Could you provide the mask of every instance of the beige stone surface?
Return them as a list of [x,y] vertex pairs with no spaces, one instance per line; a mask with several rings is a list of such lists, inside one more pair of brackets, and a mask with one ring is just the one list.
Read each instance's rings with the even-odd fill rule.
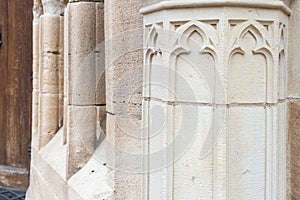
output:
[[64,67],[64,17],[60,17],[60,22],[59,47],[58,66],[59,64],[58,75],[58,83],[59,101],[59,127],[62,127],[63,125],[64,107]]
[[[70,0],[67,7],[64,0],[35,0],[34,14],[33,91],[33,144],[31,174],[31,185],[27,194],[28,200],[59,199],[117,199],[154,199],[272,199],[276,200],[297,199],[298,190],[297,169],[297,136],[298,102],[289,103],[289,125],[287,122],[287,97],[298,98],[297,40],[296,35],[298,14],[292,14],[291,22],[292,28],[288,29],[288,16],[291,12],[283,3],[290,6],[295,12],[299,6],[297,1],[259,0],[255,1],[239,0],[184,1],[180,0],[163,1],[159,0],[136,1],[104,0]],[[139,8],[161,2],[162,3],[140,10],[145,14],[143,31],[143,18]],[[287,124],[289,127],[289,150],[286,154]],[[286,155],[290,169],[286,171]],[[288,60],[288,49],[293,58]],[[290,197],[286,197],[287,184]],[[288,31],[291,42],[287,42]],[[291,180],[286,180],[287,173]]]
[[[113,160],[113,169],[115,169],[113,182],[114,188],[114,199],[141,199],[142,185],[142,176],[139,174],[133,174],[132,170],[141,168],[141,160],[137,159],[133,163],[125,161],[132,159],[131,155],[142,151],[141,146],[141,141],[138,139],[141,134],[140,129],[141,119],[142,85],[143,52],[142,35],[142,16],[138,11],[143,5],[144,1],[126,1],[113,0],[105,2],[105,34],[106,44],[105,48],[106,52],[105,56],[106,78],[106,102],[108,114],[107,123],[107,134],[110,138],[115,149]],[[123,170],[132,168],[129,172]]]
[[41,0],[43,5],[43,9],[44,13],[52,14],[57,15],[62,15],[64,13],[65,5],[66,7],[64,0]]
[[[73,200],[73,195],[71,191],[75,191],[82,199],[96,200],[97,199],[112,199],[113,193],[113,188],[109,186],[110,181],[108,181],[112,178],[113,172],[112,174],[109,167],[103,165],[105,161],[100,154],[106,151],[103,147],[99,147],[95,152],[91,158],[83,168],[68,181],[69,189],[69,198]],[[93,184],[92,188],[89,183]],[[82,184],[86,182],[88,184]]]
[[55,95],[49,94],[40,94],[39,97],[39,108],[38,133],[39,149],[46,145],[52,138],[55,135],[59,128],[58,113],[59,115],[59,104],[58,106],[59,95],[53,94]]
[[32,140],[32,146],[36,146],[37,145],[38,133],[38,117],[39,91],[39,43],[39,24],[37,23],[33,23],[33,70],[32,74],[33,80],[32,85],[33,89],[32,94]]
[[97,136],[96,134],[96,130],[97,110],[95,106],[69,106],[67,110],[68,114],[67,129],[67,143],[68,147],[67,152],[67,177],[69,178],[77,172],[82,168],[83,168],[94,152],[96,147],[96,140]]
[[61,47],[62,43],[62,39],[60,34],[63,30],[62,23],[62,17],[50,14],[46,14],[41,17],[39,29],[39,62],[38,77],[35,77],[35,81],[39,83],[35,87],[39,91],[34,93],[38,96],[38,116],[37,114],[38,119],[34,119],[36,124],[38,123],[37,133],[34,133],[34,140],[38,140],[38,148],[41,148],[47,144],[52,138],[56,133],[61,124],[60,123],[61,119],[59,119],[59,100],[60,96],[59,85],[59,72],[63,65],[61,60],[62,56],[63,47]]
[[289,37],[289,50],[288,71],[288,96],[292,98],[299,98],[300,96],[300,69],[299,65],[300,61],[298,54],[298,47],[300,43],[299,37],[295,33],[299,31],[300,29],[299,21],[300,17],[300,11],[299,13],[300,6],[300,2],[298,1],[292,1],[291,6],[292,11],[293,9],[293,13],[290,18]]
[[34,0],[33,13],[33,24],[37,24],[41,15],[43,14],[43,8],[41,0]]
[[94,52],[96,45],[96,4],[89,2],[79,2],[68,4],[68,14],[67,23],[68,29],[67,40],[68,44],[67,49],[68,54],[66,56],[68,69],[67,76],[67,86],[68,104],[75,105],[95,105],[96,97],[96,79],[95,56]]
[[106,103],[106,94],[105,73],[105,48],[104,27],[104,4],[105,3],[101,2],[96,4],[96,48],[95,52],[96,66],[96,104],[99,105],[105,105]]
[[[144,143],[144,148],[149,152],[146,170],[151,169],[159,164],[168,163],[168,159],[175,160],[174,164],[150,173],[145,181],[144,194],[146,199],[208,199],[217,197],[221,199],[286,199],[286,148],[287,120],[286,116],[287,84],[287,50],[288,17],[290,10],[280,2],[260,1],[166,1],[141,9],[144,16],[144,54],[144,82],[150,86],[144,86],[144,96],[147,106],[143,109],[144,125],[149,129],[144,129],[144,133],[148,134],[148,143]],[[159,157],[155,159],[155,152],[161,152]],[[175,106],[170,110],[166,105]],[[171,145],[171,150],[166,150]]]
[[56,134],[50,142],[39,152],[43,159],[47,161],[48,163],[59,176],[64,180],[66,180],[66,162],[67,156],[66,151],[68,146],[63,144],[63,129],[61,128]]
[[288,199],[296,200],[296,199],[300,198],[300,193],[299,174],[300,174],[299,169],[300,169],[299,165],[300,165],[299,161],[300,157],[299,150],[300,139],[299,132],[300,122],[299,124],[300,108],[300,104],[296,99],[295,101],[291,101],[289,104],[289,129],[288,138],[289,147],[288,174],[288,179],[290,182],[288,190],[289,190],[289,195]]

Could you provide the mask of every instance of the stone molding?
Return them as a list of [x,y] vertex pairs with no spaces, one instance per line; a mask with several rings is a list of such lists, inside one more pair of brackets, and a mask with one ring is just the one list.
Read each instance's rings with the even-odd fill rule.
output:
[[214,0],[206,1],[202,0],[200,1],[165,1],[145,7],[140,10],[141,14],[146,14],[162,10],[172,9],[189,8],[210,7],[240,7],[259,8],[274,9],[278,9],[285,13],[287,15],[291,15],[292,11],[290,9],[286,4],[281,1],[252,1],[230,0]]

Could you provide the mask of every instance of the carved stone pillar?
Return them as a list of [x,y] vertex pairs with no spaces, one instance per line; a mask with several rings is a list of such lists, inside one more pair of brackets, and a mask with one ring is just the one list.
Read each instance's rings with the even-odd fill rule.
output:
[[287,88],[286,79],[287,39],[288,17],[291,11],[280,1],[221,1],[217,0],[205,1],[166,1],[143,8],[145,33],[144,38],[144,102],[143,106],[144,132],[144,152],[147,156],[144,163],[146,174],[144,182],[144,194],[146,199],[286,199],[286,155],[287,113]]

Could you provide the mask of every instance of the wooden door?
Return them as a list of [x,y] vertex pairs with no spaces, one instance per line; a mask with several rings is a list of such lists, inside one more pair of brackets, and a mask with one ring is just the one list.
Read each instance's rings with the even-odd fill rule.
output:
[[30,158],[28,154],[28,147],[30,143],[31,129],[31,100],[32,84],[30,78],[32,67],[32,0],[0,0],[0,32],[1,36],[0,59],[0,187],[5,187],[19,189],[27,189],[28,182]]

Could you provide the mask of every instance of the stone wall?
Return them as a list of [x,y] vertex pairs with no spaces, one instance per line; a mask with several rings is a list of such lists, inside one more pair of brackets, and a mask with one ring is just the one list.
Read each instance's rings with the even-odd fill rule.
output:
[[26,199],[211,199],[298,199],[298,129],[299,101],[297,43],[299,1],[284,1],[293,11],[291,18],[289,8],[279,1],[196,1],[169,1],[159,4],[159,0],[120,1],[82,0],[35,0],[33,28],[33,131],[30,187]]
[[288,199],[300,199],[300,184],[299,180],[300,176],[299,159],[299,153],[300,137],[299,133],[300,127],[299,123],[300,94],[300,62],[298,54],[298,47],[300,43],[299,38],[296,33],[299,32],[300,28],[299,20],[300,18],[300,2],[296,0],[292,1],[290,6],[293,12],[290,19],[289,40],[289,50],[288,73],[288,82],[289,112],[288,110],[289,118],[289,127],[288,142],[289,146],[288,151],[289,157],[287,165],[288,166],[289,194]]

